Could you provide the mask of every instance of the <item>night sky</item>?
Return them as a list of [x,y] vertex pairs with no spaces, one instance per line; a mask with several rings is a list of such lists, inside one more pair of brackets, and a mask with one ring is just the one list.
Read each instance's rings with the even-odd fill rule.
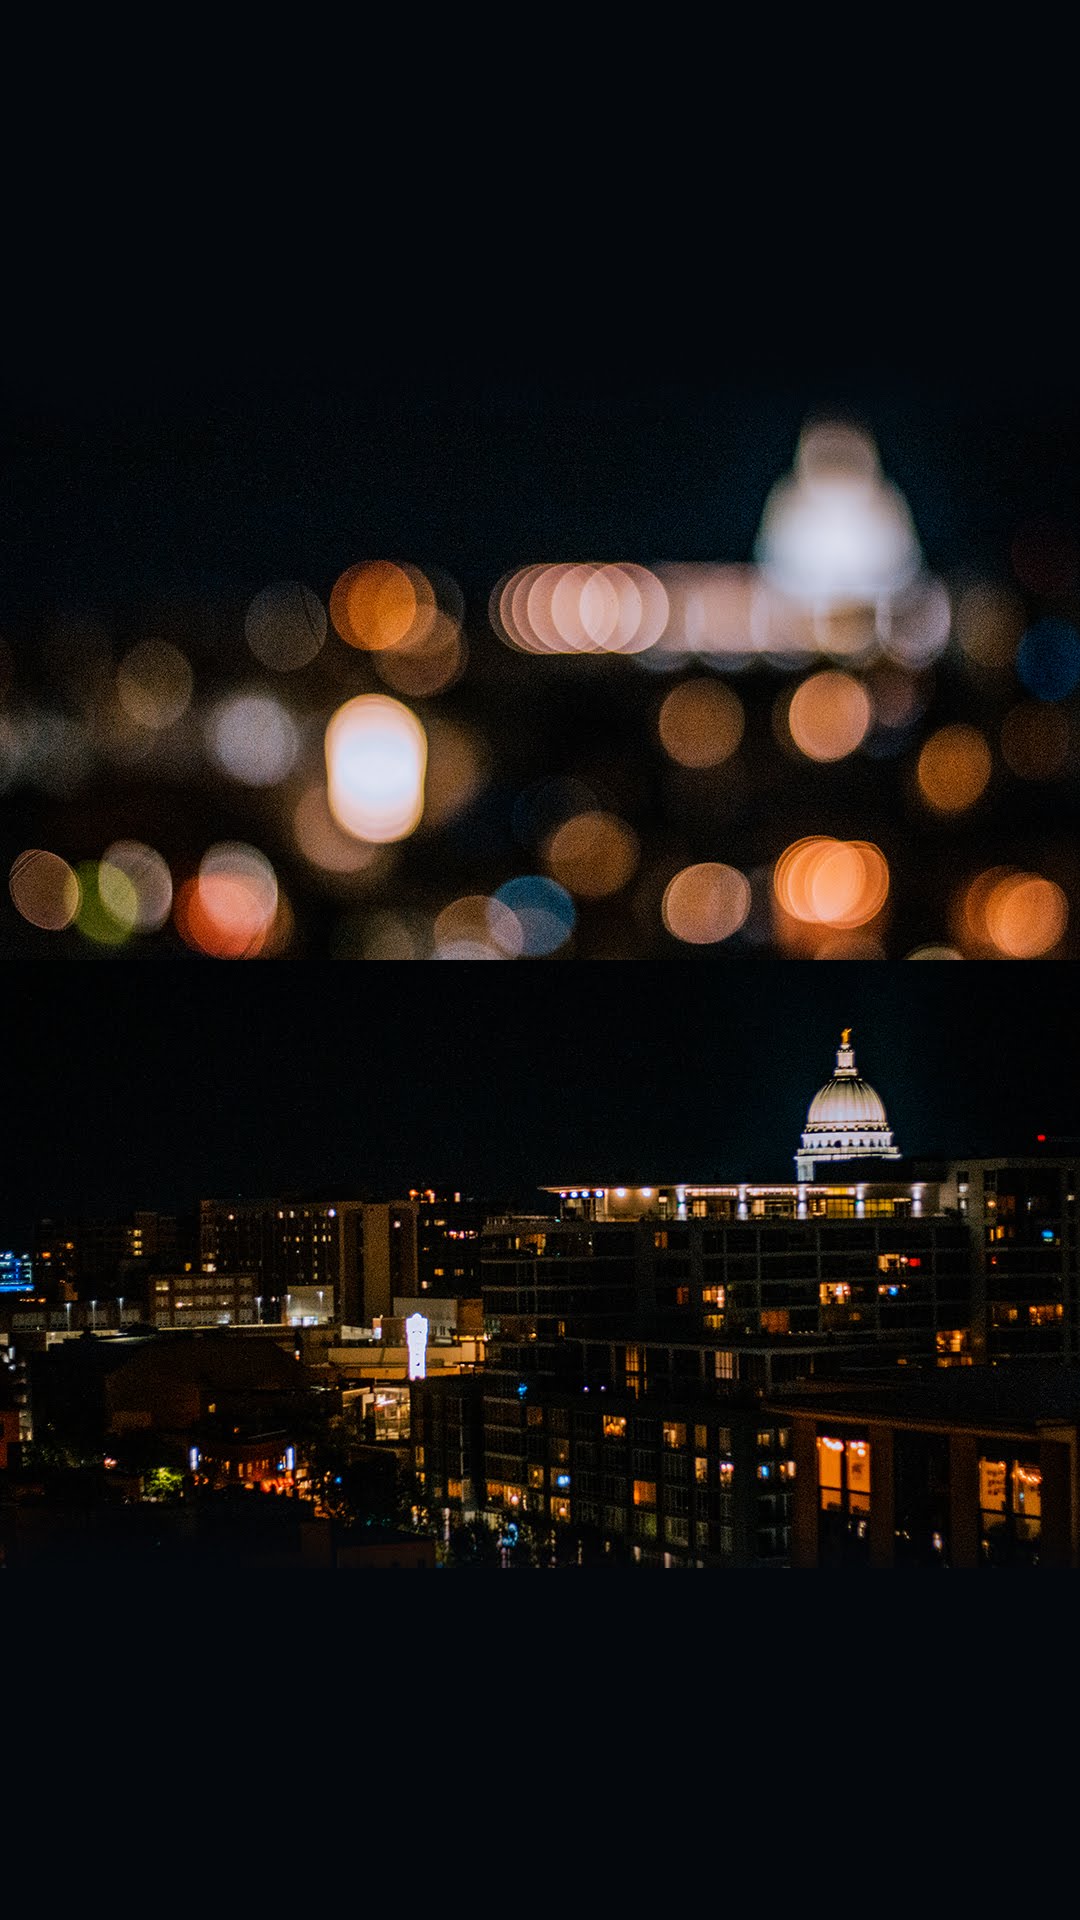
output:
[[127,966],[7,966],[1,975],[6,997],[4,1093],[10,1124],[4,1183],[7,1237],[27,1232],[35,1216],[67,1207],[93,1214],[143,1207],[185,1208],[212,1194],[270,1195],[282,1188],[390,1195],[411,1185],[445,1183],[476,1194],[526,1201],[548,1182],[792,1177],[792,1158],[811,1097],[830,1075],[842,1025],[852,1025],[858,1067],[882,1095],[899,1147],[908,1154],[1030,1148],[1036,1132],[1080,1135],[1080,1050],[1073,971],[1068,965],[769,963],[704,963],[674,971],[661,965],[255,965]]

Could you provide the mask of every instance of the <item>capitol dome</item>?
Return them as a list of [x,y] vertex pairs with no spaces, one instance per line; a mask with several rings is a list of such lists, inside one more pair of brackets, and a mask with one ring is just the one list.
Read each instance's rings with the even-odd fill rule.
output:
[[833,1129],[839,1126],[857,1126],[878,1129],[887,1128],[887,1120],[883,1104],[877,1092],[859,1076],[845,1077],[838,1075],[829,1081],[816,1095],[807,1115],[807,1128],[820,1127]]
[[816,1093],[808,1112],[801,1147],[795,1156],[800,1180],[815,1178],[814,1162],[875,1157],[894,1159],[901,1157],[888,1126],[884,1105],[876,1090],[860,1077],[856,1069],[850,1029],[843,1030],[833,1077]]

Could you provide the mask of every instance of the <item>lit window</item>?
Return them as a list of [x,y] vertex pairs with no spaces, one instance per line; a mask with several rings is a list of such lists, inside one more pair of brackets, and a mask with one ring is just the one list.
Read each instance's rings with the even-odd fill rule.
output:
[[627,1421],[625,1417],[610,1415],[605,1415],[603,1421],[603,1431],[605,1437],[618,1438],[625,1438],[627,1430]]
[[663,1439],[665,1447],[674,1449],[681,1448],[686,1445],[687,1430],[685,1424],[673,1422],[663,1422]]
[[656,1507],[656,1482],[644,1480],[634,1480],[633,1485],[633,1505],[640,1507]]

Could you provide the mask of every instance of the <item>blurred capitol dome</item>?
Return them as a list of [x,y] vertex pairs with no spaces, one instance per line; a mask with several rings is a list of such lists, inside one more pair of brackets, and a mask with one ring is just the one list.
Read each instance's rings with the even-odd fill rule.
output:
[[894,1144],[882,1100],[874,1088],[857,1073],[851,1041],[851,1029],[844,1029],[837,1053],[834,1076],[817,1092],[809,1108],[801,1146],[795,1155],[799,1180],[814,1180],[814,1162],[872,1158],[899,1159],[900,1151]]
[[922,556],[911,516],[900,491],[882,476],[875,442],[866,432],[846,424],[809,422],[800,436],[794,470],[774,486],[766,502],[755,552],[760,571],[772,588],[818,614],[859,607],[884,608],[922,572]]

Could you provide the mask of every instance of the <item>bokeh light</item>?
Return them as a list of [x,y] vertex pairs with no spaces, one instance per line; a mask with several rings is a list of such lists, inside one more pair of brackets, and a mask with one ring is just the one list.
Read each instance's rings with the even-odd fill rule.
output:
[[687,867],[674,876],[665,890],[662,905],[662,917],[668,932],[680,941],[691,944],[715,944],[729,938],[743,926],[750,911],[751,889],[746,877],[738,870],[723,863],[707,862]]
[[977,584],[965,589],[958,597],[955,613],[955,631],[963,652],[974,666],[984,671],[1002,672],[1011,667],[1014,661],[1024,625],[1023,605],[1018,595],[1008,588],[986,584]]
[[926,742],[917,758],[917,784],[926,803],[938,812],[959,812],[973,806],[985,791],[993,769],[990,750],[982,733],[970,724],[958,723],[939,728]]
[[324,645],[327,631],[327,617],[323,604],[311,589],[297,582],[281,582],[268,586],[255,596],[247,608],[244,623],[245,638],[252,653],[268,668],[282,672],[298,671],[315,659]]
[[229,695],[213,709],[207,723],[208,744],[217,763],[233,780],[254,787],[268,787],[280,783],[292,769],[298,750],[298,733],[290,714],[274,696],[260,692]]
[[[669,605],[668,619],[659,644],[663,653],[724,657],[725,667],[735,671],[768,645],[770,598],[756,569],[747,565],[715,566],[700,562],[660,566],[656,571]],[[809,629],[804,644],[809,645]]]
[[190,703],[193,685],[192,671],[184,654],[168,642],[152,639],[138,644],[125,655],[116,669],[116,689],[118,698],[128,717],[142,727],[157,731],[174,724],[184,713]]
[[354,565],[341,574],[331,593],[330,616],[338,635],[354,648],[372,652],[421,640],[430,627],[436,613],[436,597],[429,579],[415,566],[379,560]]
[[777,861],[773,877],[774,896],[782,913],[801,923],[826,925],[845,929],[866,925],[882,911],[889,891],[890,879],[888,864],[878,847],[865,841],[843,842],[827,836],[810,836],[789,846]]
[[250,958],[262,954],[271,938],[278,907],[278,885],[272,864],[260,851],[243,843],[229,842],[210,847],[200,863],[198,873],[179,890],[174,909],[175,922],[184,940],[209,956],[224,959]]
[[1066,699],[1080,683],[1080,634],[1070,622],[1055,618],[1047,618],[1037,622],[1026,631],[1019,645],[1016,660],[1017,674],[1026,689],[1039,701],[1052,702]]
[[878,617],[878,634],[882,652],[887,658],[913,669],[925,667],[943,654],[948,645],[953,623],[952,601],[944,585],[939,581],[924,577],[896,599]]
[[586,812],[569,818],[551,834],[544,847],[544,863],[553,877],[572,894],[588,899],[600,899],[616,893],[626,886],[636,870],[640,855],[640,846],[637,836],[624,820],[611,813],[599,810]]
[[525,950],[525,933],[516,913],[500,898],[484,895],[469,895],[453,901],[437,915],[433,928],[434,957],[442,959],[467,959],[498,960],[517,957]]
[[361,839],[377,844],[406,838],[419,823],[423,810],[428,736],[412,711],[386,695],[360,695],[339,708],[327,727],[325,739],[329,807],[339,827]]
[[521,927],[523,954],[530,957],[541,957],[558,951],[572,935],[577,918],[573,900],[564,888],[549,878],[528,874],[508,881],[496,890],[494,901],[510,909]]
[[797,687],[787,708],[787,724],[796,747],[809,758],[821,762],[832,762],[846,757],[860,745],[868,732],[873,716],[871,701],[865,687],[850,675],[838,670],[827,669],[812,675]]
[[681,682],[668,693],[660,707],[657,724],[661,743],[672,760],[687,768],[706,768],[720,765],[734,753],[742,740],[745,724],[744,707],[737,694],[720,681],[697,678]]
[[1036,874],[1016,873],[1001,876],[987,895],[982,910],[987,933],[994,947],[1004,956],[1013,959],[1034,959],[1048,954],[1062,940],[1068,920],[1068,904],[1062,889],[1053,882]]
[[130,913],[130,930],[150,934],[164,926],[169,919],[173,897],[172,877],[167,863],[155,849],[138,841],[115,841],[107,848],[99,864],[97,875],[98,893],[106,909],[119,924],[126,924]]
[[106,897],[100,886],[101,869],[96,861],[80,863],[76,870],[80,888],[80,902],[76,925],[80,933],[94,944],[105,947],[116,947],[124,944],[134,930],[138,911],[138,901],[134,886],[119,869],[112,869]]
[[639,653],[655,645],[669,620],[668,596],[655,572],[633,563],[603,564],[560,563],[535,565],[517,571],[500,582],[491,598],[489,609],[494,630],[516,648],[535,653]]
[[401,962],[419,960],[426,952],[427,942],[415,917],[387,911],[378,911],[367,916],[356,929],[351,924],[342,930],[337,950],[344,956],[360,958],[367,961]]
[[1010,709],[1003,719],[1001,729],[1001,748],[1004,761],[1019,778],[1032,781],[1055,778],[1065,770],[1069,754],[1070,730],[1066,713],[1056,705],[1037,702],[1023,702]]
[[45,931],[62,931],[75,920],[80,904],[80,885],[75,871],[61,856],[43,849],[27,849],[16,858],[9,872],[9,892],[20,915],[31,924]]

